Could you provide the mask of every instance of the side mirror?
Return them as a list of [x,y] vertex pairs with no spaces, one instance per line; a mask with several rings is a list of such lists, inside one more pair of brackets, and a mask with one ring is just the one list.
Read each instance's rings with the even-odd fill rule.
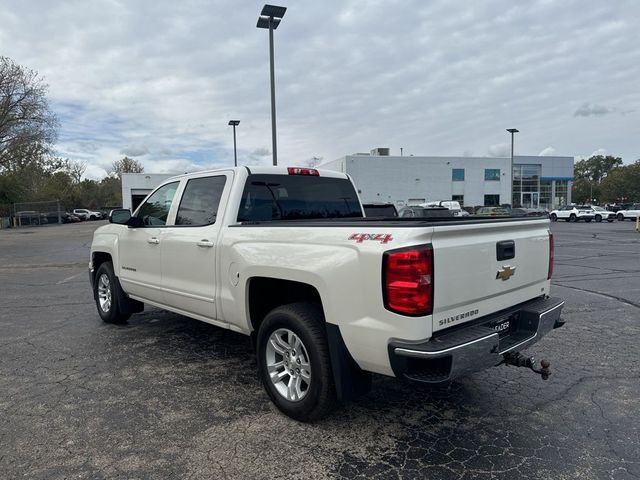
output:
[[125,225],[127,225],[129,220],[132,218],[131,213],[129,209],[115,209],[110,212],[108,219],[110,223]]

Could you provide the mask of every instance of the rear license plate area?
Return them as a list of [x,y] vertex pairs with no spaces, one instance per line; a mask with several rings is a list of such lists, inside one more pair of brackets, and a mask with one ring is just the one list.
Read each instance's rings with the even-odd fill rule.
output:
[[511,333],[515,331],[516,327],[517,321],[516,315],[513,315],[506,319],[503,318],[490,323],[489,325],[494,331],[498,333],[500,338],[507,336]]

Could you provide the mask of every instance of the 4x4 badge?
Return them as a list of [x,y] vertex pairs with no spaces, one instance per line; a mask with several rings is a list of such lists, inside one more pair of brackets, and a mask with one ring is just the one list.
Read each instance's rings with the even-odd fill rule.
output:
[[500,279],[504,281],[508,280],[511,276],[515,274],[516,267],[512,267],[508,265],[504,266],[503,266],[501,270],[498,270],[497,274],[496,272],[496,279]]

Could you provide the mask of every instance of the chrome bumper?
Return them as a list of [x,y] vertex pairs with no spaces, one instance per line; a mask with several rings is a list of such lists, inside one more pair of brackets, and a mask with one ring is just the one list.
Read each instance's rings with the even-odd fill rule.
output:
[[[565,324],[560,316],[564,301],[556,298],[539,298],[479,319],[471,325],[466,325],[437,333],[428,341],[417,343],[408,343],[400,341],[392,341],[389,345],[389,357],[395,376],[427,383],[444,383],[458,377],[494,366],[501,362],[505,353],[523,350],[534,344],[551,330]],[[500,335],[495,327],[504,324],[509,319],[511,328]]]

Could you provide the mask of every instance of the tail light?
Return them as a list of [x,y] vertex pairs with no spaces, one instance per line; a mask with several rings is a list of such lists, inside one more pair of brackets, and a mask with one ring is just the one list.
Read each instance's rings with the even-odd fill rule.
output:
[[385,308],[393,312],[411,316],[419,316],[430,315],[433,310],[433,251],[430,245],[423,246],[385,252],[383,259],[383,291]]
[[319,171],[316,169],[308,168],[292,167],[288,167],[287,170],[289,175],[300,175],[319,176]]
[[548,276],[548,280],[551,279],[553,273],[554,267],[554,238],[553,234],[549,231],[549,255]]

